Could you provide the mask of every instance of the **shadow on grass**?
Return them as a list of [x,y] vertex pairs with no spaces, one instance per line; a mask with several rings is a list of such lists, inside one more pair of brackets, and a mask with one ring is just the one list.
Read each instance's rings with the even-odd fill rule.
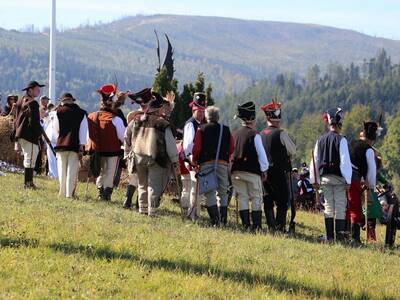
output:
[[0,248],[5,247],[13,248],[26,247],[38,247],[39,243],[39,241],[35,239],[26,239],[21,237],[17,238],[7,237],[0,237]]
[[[74,254],[80,254],[92,259],[105,259],[109,261],[116,259],[126,260],[140,264],[150,269],[163,270],[174,272],[178,271],[190,275],[208,276],[211,278],[216,277],[223,280],[227,280],[242,284],[253,285],[266,285],[277,291],[295,295],[300,295],[312,297],[344,298],[361,299],[367,299],[371,297],[368,293],[363,293],[359,295],[355,295],[351,292],[337,289],[323,289],[316,287],[305,285],[304,283],[291,281],[284,276],[279,276],[270,274],[266,275],[261,275],[252,273],[246,270],[228,270],[207,264],[196,264],[183,260],[171,260],[163,258],[157,259],[148,259],[127,251],[115,251],[109,247],[96,247],[89,245],[78,245],[71,243],[54,243],[49,245],[49,249],[69,255]],[[385,299],[396,299],[391,297],[385,297]]]

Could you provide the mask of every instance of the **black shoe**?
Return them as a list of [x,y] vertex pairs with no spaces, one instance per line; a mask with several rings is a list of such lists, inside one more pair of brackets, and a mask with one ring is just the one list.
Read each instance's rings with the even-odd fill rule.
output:
[[284,233],[286,232],[286,224],[287,210],[283,210],[279,209],[277,210],[276,225],[276,230],[281,232]]
[[107,201],[111,201],[111,197],[113,190],[113,188],[106,188],[105,187],[104,192],[103,194],[104,198],[103,200]]
[[276,228],[275,222],[275,218],[274,211],[273,209],[267,209],[269,210],[265,210],[266,220],[268,228],[268,229],[270,232],[274,232]]
[[227,218],[228,210],[227,206],[222,206],[218,209],[220,209],[220,221],[223,226],[226,226],[227,224]]
[[325,222],[326,236],[326,240],[329,241],[333,241],[334,239],[334,222],[333,218],[325,218]]
[[252,211],[251,215],[252,217],[252,230],[257,231],[262,229],[262,211]]
[[131,185],[129,185],[127,186],[126,197],[123,204],[123,208],[127,209],[131,209],[132,207],[132,198],[134,194],[135,190],[135,186]]
[[336,219],[335,222],[336,240],[340,242],[345,240],[346,221],[347,220],[337,219]]
[[250,214],[249,210],[243,210],[239,211],[239,212],[242,223],[243,226],[245,230],[249,229],[251,225],[250,222]]
[[351,241],[356,244],[361,244],[360,234],[360,230],[361,228],[359,224],[351,224]]
[[207,207],[207,211],[209,215],[211,224],[213,226],[219,226],[220,219],[218,207],[217,205],[212,205],[214,206]]

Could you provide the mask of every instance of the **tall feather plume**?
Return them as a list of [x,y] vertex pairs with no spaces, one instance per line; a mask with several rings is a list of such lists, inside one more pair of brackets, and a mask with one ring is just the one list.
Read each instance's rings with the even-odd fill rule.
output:
[[156,34],[157,44],[157,50],[158,64],[158,69],[157,67],[158,74],[161,70],[161,65],[160,50],[160,44],[157,32],[158,31],[154,30],[155,36]]
[[169,38],[167,34],[165,34],[165,36],[167,40],[168,46],[166,56],[164,62],[163,67],[165,67],[167,71],[167,79],[170,81],[172,81],[174,74],[174,61],[173,57],[174,51],[170,42]]

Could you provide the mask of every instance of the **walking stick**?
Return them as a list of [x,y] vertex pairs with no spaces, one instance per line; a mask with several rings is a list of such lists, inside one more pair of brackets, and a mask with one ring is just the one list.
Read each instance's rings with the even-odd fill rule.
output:
[[314,182],[315,194],[315,198],[316,202],[315,207],[317,211],[321,206],[319,191],[319,185],[317,179],[317,172],[315,162],[314,152],[312,150],[312,155],[313,169],[315,184]]
[[179,204],[181,213],[181,217],[183,221],[185,217],[184,212],[182,205],[181,192],[179,184],[178,177],[176,170],[176,169],[173,164],[172,166],[171,166],[173,170],[172,171],[174,176],[176,191],[176,196],[177,196],[179,200]]
[[199,186],[199,182],[197,178],[196,179],[196,183],[195,196],[195,200],[190,209],[190,211],[188,215],[189,218],[192,218],[192,215],[195,210],[197,210],[198,204],[197,205],[198,201],[198,196]]
[[239,207],[238,199],[238,195],[236,192],[235,198],[235,202],[236,218],[236,222],[239,226],[239,210],[238,206]]
[[369,197],[368,192],[369,191],[368,187],[366,187],[364,193],[365,210],[365,217],[366,239],[366,245],[368,242],[368,195]]

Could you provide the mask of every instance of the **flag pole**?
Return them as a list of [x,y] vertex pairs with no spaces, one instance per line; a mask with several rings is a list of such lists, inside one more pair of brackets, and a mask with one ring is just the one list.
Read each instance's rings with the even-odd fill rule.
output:
[[55,41],[56,37],[56,0],[51,0],[51,14],[50,37],[50,43],[49,66],[49,95],[50,101],[54,103],[56,96],[55,87],[55,83],[56,61],[56,45]]

